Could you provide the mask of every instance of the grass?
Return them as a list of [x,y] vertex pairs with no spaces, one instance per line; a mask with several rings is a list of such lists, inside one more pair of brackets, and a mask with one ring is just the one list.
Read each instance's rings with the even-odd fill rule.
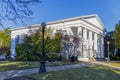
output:
[[112,61],[107,64],[109,64],[115,66],[120,67],[120,61]]
[[[19,70],[24,69],[37,68],[41,65],[40,64],[39,62],[25,62],[11,61],[0,61],[0,71],[4,71],[13,70]],[[76,64],[77,62],[74,63],[70,62],[48,62],[47,61],[46,66],[59,66],[72,64]]]
[[93,65],[95,66],[90,66],[78,68],[71,69],[61,70],[49,72],[40,74],[37,73],[29,75],[23,76],[29,78],[31,80],[120,80],[120,70],[117,70],[113,69],[103,66],[97,65]]

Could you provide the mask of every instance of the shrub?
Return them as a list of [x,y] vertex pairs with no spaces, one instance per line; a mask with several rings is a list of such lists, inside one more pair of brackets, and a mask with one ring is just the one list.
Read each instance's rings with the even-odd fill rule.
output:
[[115,56],[110,58],[113,60],[120,60],[120,56]]

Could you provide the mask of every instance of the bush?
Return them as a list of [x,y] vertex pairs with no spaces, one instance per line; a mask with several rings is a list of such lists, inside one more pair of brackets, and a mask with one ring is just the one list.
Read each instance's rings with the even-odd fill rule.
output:
[[62,61],[64,58],[64,57],[58,54],[49,54],[49,52],[46,56],[46,60],[48,60],[50,62],[58,61]]
[[32,46],[28,46],[30,47],[23,45],[25,44],[17,44],[16,49],[17,54],[16,59],[20,61],[39,61],[40,59],[40,55],[34,52],[33,47]]
[[77,61],[77,57],[75,56],[71,56],[70,59],[71,62],[73,62]]
[[60,61],[61,61],[65,59],[65,57],[61,55],[59,56],[58,56],[57,60]]
[[113,60],[120,60],[120,56],[115,56],[110,58]]

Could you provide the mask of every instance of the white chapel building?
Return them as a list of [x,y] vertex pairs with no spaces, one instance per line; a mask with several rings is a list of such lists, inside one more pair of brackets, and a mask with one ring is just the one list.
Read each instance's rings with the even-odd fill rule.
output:
[[[57,30],[61,30],[61,31],[66,33],[67,35],[71,34],[69,35],[77,35],[81,34],[81,36],[83,39],[87,49],[89,50],[84,50],[83,47],[80,53],[79,58],[83,59],[87,59],[89,54],[90,55],[92,56],[90,57],[100,58],[104,58],[104,36],[105,28],[103,24],[98,16],[99,15],[93,14],[93,15],[89,15],[76,17],[60,20],[50,22],[46,23],[48,25],[45,27],[50,27],[53,33],[54,34]],[[15,58],[16,54],[15,48],[16,46],[16,41],[18,41],[20,43],[22,40],[24,35],[30,35],[32,31],[33,33],[40,28],[40,24],[35,24],[37,25],[33,25],[25,27],[11,29],[11,43],[10,56],[11,58]],[[76,30],[76,34],[71,30],[74,28],[78,29]]]

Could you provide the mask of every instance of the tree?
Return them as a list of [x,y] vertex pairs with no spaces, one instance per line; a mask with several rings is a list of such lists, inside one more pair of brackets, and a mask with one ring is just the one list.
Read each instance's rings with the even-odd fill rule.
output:
[[[31,61],[40,60],[40,58],[38,52],[39,51],[41,50],[39,49],[38,48],[40,47],[36,48],[36,45],[35,43],[34,45],[35,41],[34,43],[32,38],[35,36],[32,35],[30,36],[25,36],[23,42],[24,43],[19,44],[18,43],[16,47],[17,57],[16,55],[17,60],[21,60],[28,61],[33,60]],[[39,45],[40,44],[37,45],[38,47]],[[37,40],[36,42],[38,42]]]
[[117,24],[116,24],[114,36],[115,40],[116,47],[119,48],[120,48],[120,22]]
[[64,54],[63,55],[67,58],[65,59],[69,59],[69,57],[73,56],[80,55],[80,50],[82,42],[82,38],[81,37],[77,35],[78,36],[70,35],[63,35],[62,38],[62,50]]
[[4,30],[3,24],[4,26],[3,22],[6,21],[14,21],[12,22],[17,23],[19,21],[20,23],[20,20],[23,24],[25,22],[23,21],[24,19],[29,17],[33,15],[33,13],[31,9],[30,8],[31,4],[38,3],[41,1],[39,0],[0,0],[0,25]]
[[[42,39],[42,34],[39,29],[36,33],[33,33],[29,36],[25,36],[24,40],[23,38],[23,43],[19,44],[17,44],[16,49],[17,55],[17,59],[20,60],[40,60],[41,49],[42,45],[41,47],[42,41],[41,43]],[[54,37],[50,37],[50,35],[48,35],[50,32],[50,28],[47,28],[45,32],[45,51],[47,60],[49,58],[57,57],[59,54],[55,54],[56,53],[60,53],[61,49],[61,40],[60,42],[61,38],[61,35],[58,33],[56,33]],[[52,52],[53,52],[54,54],[48,54]]]
[[108,46],[107,42],[109,41],[110,42],[109,46],[109,50],[110,54],[109,52],[110,57],[111,57],[115,56],[114,52],[115,54],[115,41],[113,35],[114,37],[114,31],[109,31],[111,32],[107,32],[104,38],[104,49],[105,57],[109,56],[108,55]]
[[54,41],[55,43],[55,52],[57,53],[61,53],[61,48],[62,42],[61,41],[62,37],[61,33],[57,32],[59,33],[55,33]]
[[9,28],[5,29],[4,31],[0,31],[0,53],[5,54],[9,54],[10,46],[10,33]]

